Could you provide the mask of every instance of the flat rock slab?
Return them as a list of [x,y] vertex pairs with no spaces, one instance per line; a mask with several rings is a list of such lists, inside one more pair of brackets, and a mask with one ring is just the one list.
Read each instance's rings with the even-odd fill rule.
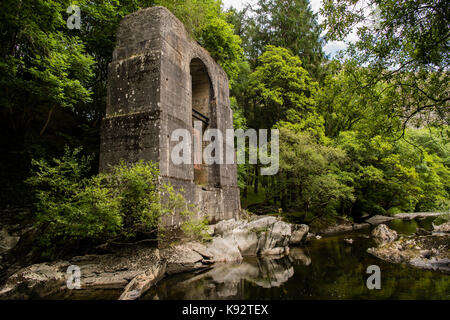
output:
[[145,247],[131,247],[114,254],[96,255],[88,255],[75,257],[68,261],[57,261],[49,263],[45,263],[35,264],[20,270],[7,279],[6,283],[0,290],[0,299],[28,299],[34,297],[42,298],[67,289],[67,281],[72,274],[67,272],[69,266],[73,265],[79,267],[80,271],[80,281],[81,289],[99,289],[103,288],[112,289],[118,289],[123,288],[133,279],[144,272],[150,270],[161,261],[160,253],[158,249]]
[[424,213],[400,213],[393,216],[390,216],[376,215],[366,220],[366,222],[372,225],[382,224],[383,223],[396,219],[408,219],[410,220],[418,218],[436,217],[445,214],[444,212],[426,212]]
[[318,234],[322,236],[335,235],[335,234],[346,233],[363,229],[370,228],[370,224],[368,223],[346,223],[344,224],[334,225],[324,229],[317,231]]

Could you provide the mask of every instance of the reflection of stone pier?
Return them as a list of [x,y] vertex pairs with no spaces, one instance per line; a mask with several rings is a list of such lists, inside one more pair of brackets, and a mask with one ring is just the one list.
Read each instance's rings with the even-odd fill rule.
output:
[[266,288],[279,287],[289,280],[294,274],[294,264],[307,266],[311,263],[311,259],[305,254],[301,248],[292,248],[291,252],[288,256],[254,257],[246,258],[242,263],[232,263],[218,264],[211,269],[195,276],[180,275],[169,278],[163,281],[158,284],[158,289],[151,289],[146,295],[144,299],[165,299],[170,290],[170,296],[176,296],[180,299],[246,299],[245,295],[246,283],[250,283],[259,287]]

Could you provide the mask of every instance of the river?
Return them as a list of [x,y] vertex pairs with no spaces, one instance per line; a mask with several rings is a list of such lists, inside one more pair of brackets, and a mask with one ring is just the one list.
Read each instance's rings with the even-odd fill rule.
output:
[[[141,299],[245,299],[370,299],[450,299],[450,276],[434,271],[424,270],[402,265],[385,262],[372,256],[365,251],[375,244],[367,231],[324,238],[319,240],[314,240],[302,247],[292,248],[289,256],[265,258],[246,258],[240,263],[218,264],[208,271],[175,275],[164,279],[146,293]],[[387,224],[398,232],[408,235],[414,233],[418,226],[430,230],[432,218],[422,220],[393,220]],[[381,271],[381,289],[368,290],[366,281],[369,276],[366,271],[369,265],[378,265]],[[353,243],[345,242],[346,237],[353,239]]]

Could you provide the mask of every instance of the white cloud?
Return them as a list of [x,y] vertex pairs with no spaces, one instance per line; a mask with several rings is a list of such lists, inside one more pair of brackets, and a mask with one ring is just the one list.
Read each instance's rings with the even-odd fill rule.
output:
[[250,3],[255,1],[249,0],[222,0],[223,3],[225,8],[233,7],[240,10],[243,9],[246,4],[250,2]]
[[315,13],[319,13],[318,12],[322,5],[322,0],[310,0],[310,5],[312,9]]
[[344,50],[347,48],[347,44],[345,42],[341,41],[330,41],[323,47],[324,53],[330,56],[330,58],[334,57],[338,52],[339,51]]

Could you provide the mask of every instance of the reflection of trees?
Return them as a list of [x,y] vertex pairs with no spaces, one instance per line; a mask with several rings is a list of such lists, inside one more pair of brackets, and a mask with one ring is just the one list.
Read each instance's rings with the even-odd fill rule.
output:
[[394,219],[389,222],[389,227],[402,234],[408,234],[406,235],[412,234],[416,231],[418,227],[418,223],[414,220],[408,220]]

